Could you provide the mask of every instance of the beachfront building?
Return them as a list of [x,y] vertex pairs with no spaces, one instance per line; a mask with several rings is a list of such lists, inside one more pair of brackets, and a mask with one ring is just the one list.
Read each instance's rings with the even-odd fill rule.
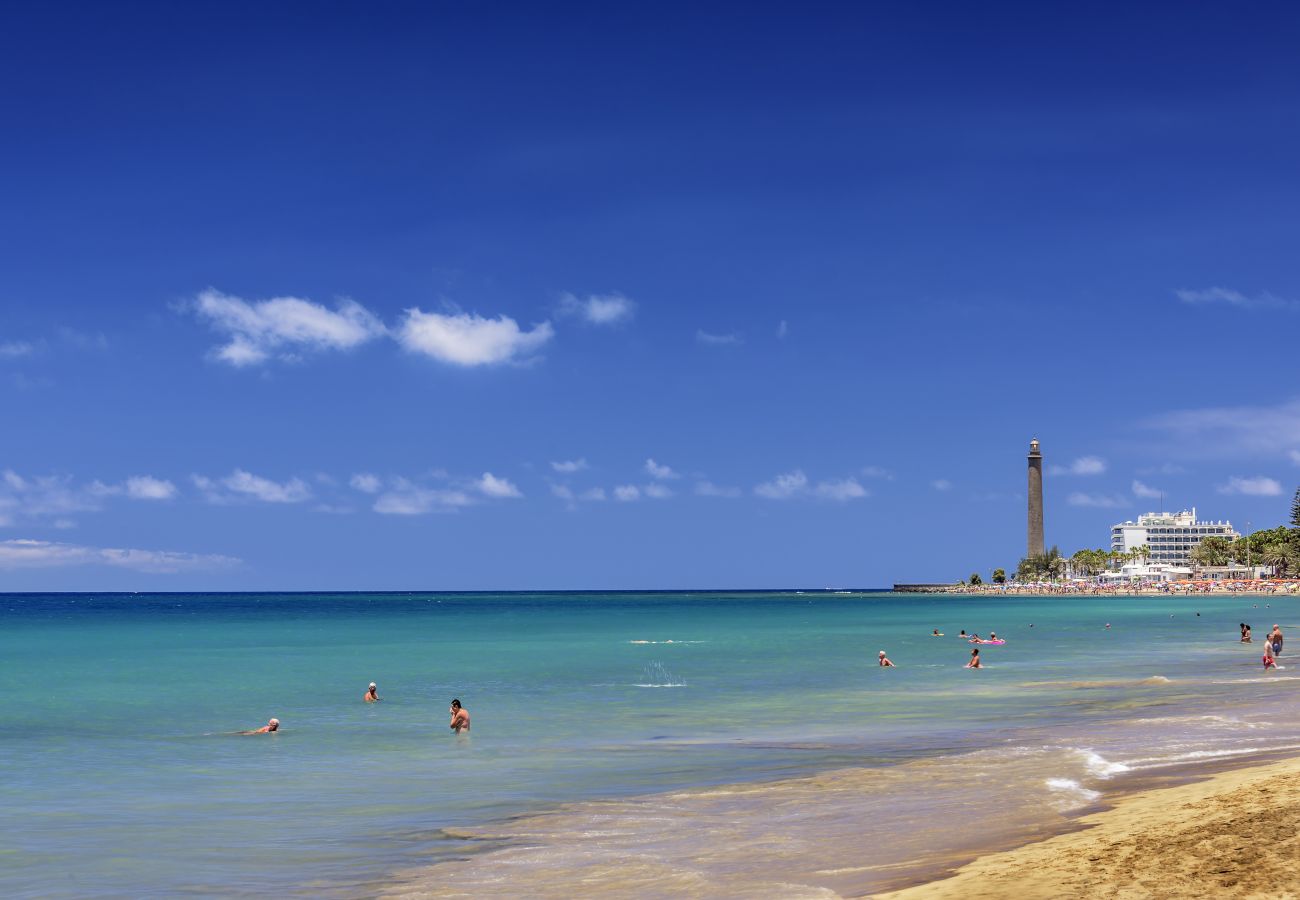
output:
[[1112,529],[1111,547],[1113,551],[1130,552],[1144,545],[1150,549],[1150,562],[1185,568],[1191,564],[1191,552],[1207,537],[1220,537],[1232,541],[1240,536],[1227,521],[1198,521],[1195,507],[1175,513],[1144,513],[1135,521],[1128,521],[1114,525]]

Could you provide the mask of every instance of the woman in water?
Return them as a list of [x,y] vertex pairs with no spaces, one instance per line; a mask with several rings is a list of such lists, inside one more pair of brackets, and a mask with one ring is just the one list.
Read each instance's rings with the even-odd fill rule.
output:
[[882,667],[895,667],[891,660],[889,660],[884,650],[880,650],[878,656],[878,664]]
[[966,664],[965,668],[970,668],[977,669],[982,667],[981,664],[978,648],[973,648],[970,661]]

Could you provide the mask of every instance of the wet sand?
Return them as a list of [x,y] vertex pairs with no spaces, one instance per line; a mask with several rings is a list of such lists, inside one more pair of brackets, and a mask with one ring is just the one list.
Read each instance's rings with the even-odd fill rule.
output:
[[1207,898],[1300,897],[1300,762],[1299,758],[1271,764],[1222,772],[1202,782],[1136,793],[1120,800],[1114,808],[1078,820],[1084,829],[1004,852],[986,855],[958,869],[952,877],[903,890],[875,895],[892,900],[942,900],[948,898],[1012,898],[1027,900],[1054,898]]

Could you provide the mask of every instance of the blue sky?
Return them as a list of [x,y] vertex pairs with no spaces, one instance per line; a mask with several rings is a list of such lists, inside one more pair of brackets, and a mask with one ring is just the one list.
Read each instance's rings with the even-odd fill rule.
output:
[[50,3],[0,13],[0,589],[458,589],[875,586],[1013,567],[1024,550],[1024,452],[1037,435],[1047,456],[1047,539],[1067,550],[1105,544],[1110,524],[1164,504],[1259,527],[1282,523],[1300,475],[1300,274],[1295,264],[1300,84],[1294,7],[951,5],[619,5]]

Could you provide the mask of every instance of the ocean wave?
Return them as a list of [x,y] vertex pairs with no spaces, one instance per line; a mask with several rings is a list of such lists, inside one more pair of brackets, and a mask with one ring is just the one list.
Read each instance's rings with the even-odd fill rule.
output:
[[1111,778],[1116,775],[1130,770],[1130,766],[1109,760],[1092,750],[1080,748],[1074,751],[1083,761],[1086,770],[1092,777],[1105,780]]
[[1048,789],[1056,794],[1063,795],[1064,802],[1056,805],[1066,810],[1079,808],[1094,803],[1102,796],[1100,792],[1086,788],[1077,781],[1066,778],[1049,778],[1044,781]]

